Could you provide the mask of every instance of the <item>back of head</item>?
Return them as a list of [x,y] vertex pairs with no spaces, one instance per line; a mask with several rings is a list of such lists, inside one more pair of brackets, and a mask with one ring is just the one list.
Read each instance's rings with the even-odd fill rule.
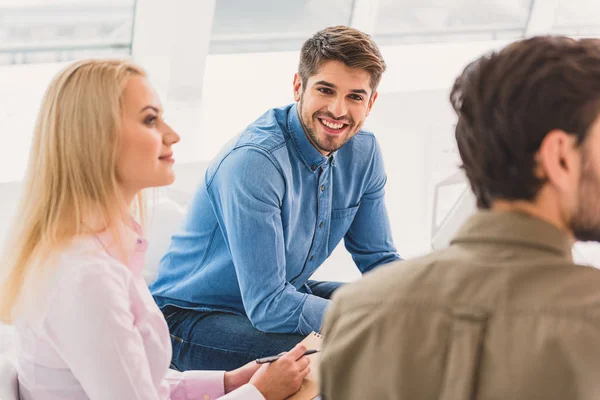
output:
[[317,73],[322,64],[328,61],[339,61],[351,68],[362,69],[370,73],[371,79],[370,85],[373,92],[376,91],[382,75],[385,71],[386,65],[378,47],[369,35],[356,29],[345,26],[333,26],[322,30],[316,33],[302,45],[298,72],[305,87],[309,77]]
[[33,256],[39,256],[65,244],[72,238],[89,230],[85,223],[87,218],[99,218],[102,226],[110,227],[123,218],[123,203],[118,186],[115,167],[118,147],[121,115],[121,97],[127,79],[132,76],[144,76],[144,70],[125,60],[86,60],[71,64],[58,74],[48,87],[40,108],[31,147],[21,203],[12,233],[13,241],[9,243],[3,256],[2,286],[0,290],[0,320],[10,321],[12,310],[19,296]]
[[499,51],[486,55],[471,63],[457,79],[450,95],[451,102],[458,116],[458,120],[455,133],[458,147],[465,171],[480,208],[490,208],[494,200],[533,200],[544,183],[534,172],[536,154],[545,136],[552,130],[561,130],[575,136],[579,145],[583,142],[600,109],[600,40],[592,39],[577,40],[564,37],[540,36],[516,42]]

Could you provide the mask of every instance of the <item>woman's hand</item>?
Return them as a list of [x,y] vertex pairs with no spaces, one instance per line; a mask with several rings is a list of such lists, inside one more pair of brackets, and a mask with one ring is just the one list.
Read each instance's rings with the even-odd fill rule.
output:
[[[290,351],[274,362],[269,364],[263,364],[250,379],[250,383],[254,385],[262,394],[268,400],[281,400],[286,398],[298,391],[304,379],[310,371],[309,364],[311,360],[307,357],[302,357],[307,349],[304,345],[298,344]],[[241,368],[249,367],[247,365]]]
[[226,394],[249,382],[252,377],[261,366],[262,365],[253,361],[235,370],[226,372],[224,379],[224,390]]

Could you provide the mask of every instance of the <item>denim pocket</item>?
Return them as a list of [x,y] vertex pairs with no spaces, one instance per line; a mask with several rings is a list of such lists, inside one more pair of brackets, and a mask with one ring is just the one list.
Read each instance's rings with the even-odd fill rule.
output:
[[339,242],[344,236],[348,230],[358,210],[359,205],[349,208],[332,210],[331,215],[331,220],[329,240],[329,249],[333,249]]
[[359,205],[353,207],[342,209],[332,210],[331,215],[331,219],[337,219],[347,217],[353,217],[356,213],[358,211]]

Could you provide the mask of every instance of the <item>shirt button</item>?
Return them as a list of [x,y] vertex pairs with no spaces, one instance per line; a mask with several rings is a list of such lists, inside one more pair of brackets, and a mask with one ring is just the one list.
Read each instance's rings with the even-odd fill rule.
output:
[[325,189],[325,185],[322,185],[321,187],[321,191],[324,191]]
[[323,227],[323,223],[322,220],[319,224],[319,228],[322,228]]
[[313,261],[314,257],[314,255],[312,256],[310,256],[309,261]]
[[314,171],[318,168],[317,167],[316,165],[312,165],[311,168],[312,171]]

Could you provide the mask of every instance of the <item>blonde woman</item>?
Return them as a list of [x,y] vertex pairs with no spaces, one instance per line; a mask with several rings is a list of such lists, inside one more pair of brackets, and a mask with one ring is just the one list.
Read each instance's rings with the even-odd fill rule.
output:
[[88,60],[71,64],[57,76],[48,88],[40,110],[34,136],[22,201],[7,254],[1,263],[4,274],[0,291],[0,316],[4,322],[14,322],[18,333],[18,367],[21,398],[25,400],[84,399],[102,400],[173,399],[283,399],[296,391],[309,369],[304,347],[298,346],[270,366],[247,365],[231,372],[201,371],[180,372],[169,370],[171,347],[167,325],[142,279],[143,258],[146,247],[141,228],[129,213],[135,203],[139,215],[144,208],[139,192],[145,188],[170,184],[174,181],[172,145],[179,141],[179,136],[163,121],[161,104],[141,68],[124,60]]

